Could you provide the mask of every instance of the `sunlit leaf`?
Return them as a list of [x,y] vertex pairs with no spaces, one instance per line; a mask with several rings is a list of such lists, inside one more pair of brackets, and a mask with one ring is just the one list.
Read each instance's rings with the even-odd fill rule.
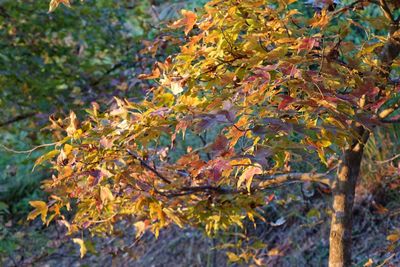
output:
[[45,202],[41,201],[30,201],[29,204],[36,209],[30,212],[28,216],[28,220],[34,220],[39,214],[41,217],[41,221],[42,219],[43,224],[46,223],[46,219],[48,210],[47,204]]
[[74,243],[78,244],[80,248],[80,257],[83,258],[87,252],[87,249],[85,243],[82,239],[78,238],[74,238],[72,239]]

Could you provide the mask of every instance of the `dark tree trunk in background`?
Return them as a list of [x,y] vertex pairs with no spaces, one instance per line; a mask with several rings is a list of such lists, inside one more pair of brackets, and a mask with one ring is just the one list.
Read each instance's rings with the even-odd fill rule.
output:
[[345,150],[340,163],[336,179],[333,183],[332,189],[333,195],[333,210],[331,224],[330,239],[329,262],[329,267],[344,267],[351,266],[352,238],[352,218],[353,212],[352,212],[355,194],[355,188],[359,175],[364,146],[368,139],[369,133],[361,125],[354,128],[359,138],[355,139],[350,147]]

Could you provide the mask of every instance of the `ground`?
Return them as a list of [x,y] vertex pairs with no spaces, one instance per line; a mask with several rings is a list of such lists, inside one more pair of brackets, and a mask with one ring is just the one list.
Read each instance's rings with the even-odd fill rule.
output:
[[[5,223],[1,242],[5,243],[7,239],[14,244],[8,252],[2,251],[2,266],[140,266],[250,266],[246,263],[229,263],[225,250],[212,249],[226,242],[235,242],[235,238],[221,239],[221,237],[214,239],[205,237],[200,231],[189,228],[183,229],[172,227],[161,232],[160,236],[157,240],[150,233],[146,234],[139,240],[135,240],[134,230],[128,221],[119,223],[120,237],[93,238],[96,252],[90,252],[81,260],[79,254],[79,247],[66,237],[62,226],[54,224],[46,228],[38,220],[31,224],[22,220],[18,222],[9,221]],[[271,204],[263,210],[266,222],[258,221],[256,229],[250,221],[246,226],[248,235],[263,242],[267,245],[256,254],[261,264],[268,266],[326,266],[328,253],[329,227],[329,195],[313,190],[310,195],[287,194],[278,196],[275,204]],[[353,257],[356,266],[400,266],[400,247],[398,242],[392,245],[387,236],[400,227],[400,205],[398,192],[388,190],[383,194],[359,193],[354,210]]]

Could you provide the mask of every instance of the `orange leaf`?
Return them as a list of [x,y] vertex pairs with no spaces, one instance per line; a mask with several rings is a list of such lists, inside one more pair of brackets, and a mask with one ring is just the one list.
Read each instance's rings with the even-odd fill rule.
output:
[[262,173],[262,169],[259,167],[251,166],[246,169],[239,178],[237,185],[238,189],[245,181],[246,183],[247,190],[250,191],[250,188],[253,177],[257,174],[261,174]]
[[323,9],[320,14],[316,14],[312,20],[310,24],[313,28],[314,28],[318,27],[323,28],[329,23],[330,19],[328,15],[327,10]]
[[186,35],[191,31],[196,23],[197,19],[197,18],[196,14],[190,11],[186,10],[182,10],[181,12],[184,17],[181,19],[177,21],[175,21],[171,26],[170,24],[170,28],[175,29],[182,27],[186,27],[184,31]]
[[160,74],[160,69],[158,68],[158,64],[155,64],[153,67],[152,73],[148,74],[141,74],[137,77],[140,79],[156,79],[160,77],[161,73]]

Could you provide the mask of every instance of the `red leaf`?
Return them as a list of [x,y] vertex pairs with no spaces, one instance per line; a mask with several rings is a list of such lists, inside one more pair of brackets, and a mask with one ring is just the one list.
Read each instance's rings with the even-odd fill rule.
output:
[[212,151],[218,153],[223,152],[227,149],[229,148],[229,140],[223,135],[219,135],[216,139],[214,143],[213,143],[211,147]]
[[281,110],[285,109],[290,104],[295,101],[295,99],[289,96],[285,95],[281,95],[282,100],[280,104],[278,105],[278,109]]
[[313,49],[314,47],[318,47],[319,45],[318,41],[314,38],[303,38],[299,44],[298,49],[298,53],[302,51],[303,50],[309,51]]

